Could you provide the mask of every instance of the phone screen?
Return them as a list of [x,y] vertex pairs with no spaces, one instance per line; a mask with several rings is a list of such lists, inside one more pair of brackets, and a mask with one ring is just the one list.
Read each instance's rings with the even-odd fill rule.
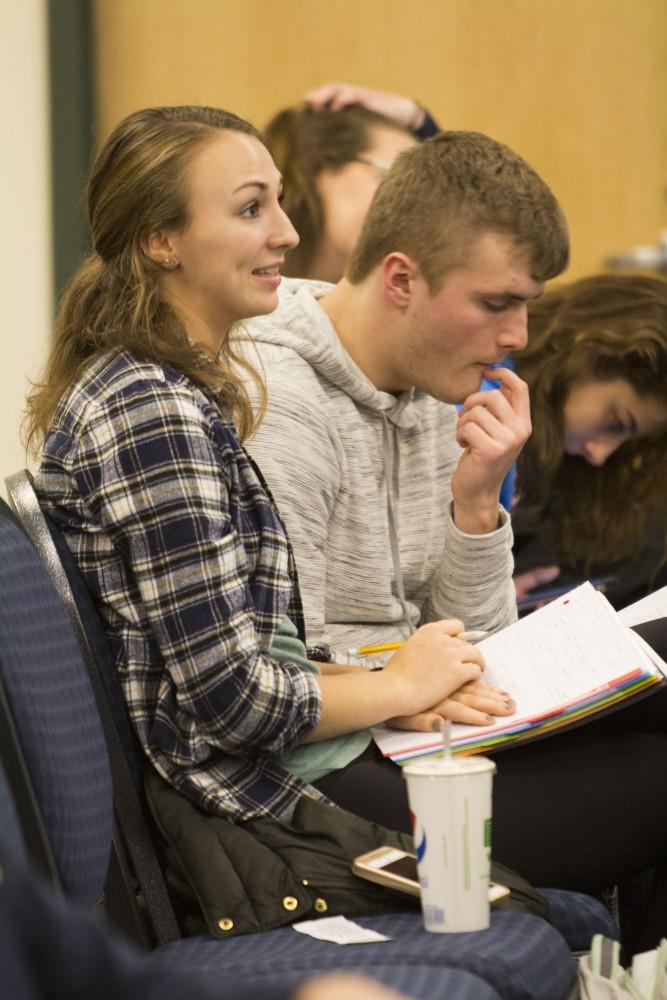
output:
[[[522,612],[533,610],[536,605],[550,601],[569,592],[584,581],[572,581],[566,584],[557,583],[536,588],[529,592],[523,597],[517,599],[517,607]],[[612,582],[610,577],[592,578],[589,583],[604,594],[607,583]]]
[[406,855],[386,865],[381,866],[382,871],[391,873],[404,878],[418,883],[418,878],[416,858]]
[[[352,870],[361,877],[387,885],[413,895],[419,895],[419,883],[416,857],[392,848],[380,848],[356,859]],[[489,899],[492,903],[508,895],[509,891],[506,887],[490,881],[489,890]],[[385,864],[385,856],[391,859]]]

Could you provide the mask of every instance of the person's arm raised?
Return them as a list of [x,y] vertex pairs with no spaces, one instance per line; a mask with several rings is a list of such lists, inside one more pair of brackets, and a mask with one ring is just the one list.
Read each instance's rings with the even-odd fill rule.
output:
[[479,680],[485,662],[477,647],[455,637],[463,628],[462,623],[454,619],[425,624],[389,659],[381,672],[364,670],[334,675],[320,675],[318,679],[322,693],[323,705],[320,721],[303,741],[311,743],[378,724],[400,715],[417,716],[445,700],[467,683]]
[[414,100],[408,96],[355,85],[343,82],[330,82],[306,92],[303,100],[313,108],[338,111],[351,105],[360,105],[395,122],[408,129],[416,131],[423,125],[426,111]]
[[460,411],[457,428],[457,441],[464,450],[452,479],[454,522],[460,531],[469,534],[482,534],[494,531],[498,526],[499,493],[503,480],[531,433],[530,404],[527,384],[514,372],[504,367],[485,371],[485,376],[501,382],[500,389],[475,393],[467,397]]

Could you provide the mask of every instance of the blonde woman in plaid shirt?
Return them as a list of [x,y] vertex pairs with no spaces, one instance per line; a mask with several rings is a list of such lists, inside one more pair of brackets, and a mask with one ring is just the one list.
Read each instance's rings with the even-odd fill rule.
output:
[[[483,663],[475,647],[454,637],[464,627],[457,620],[432,623],[419,630],[382,672],[307,665],[298,589],[289,540],[261,476],[240,443],[254,423],[228,334],[236,320],[274,310],[285,254],[299,239],[280,205],[281,179],[256,129],[235,116],[209,107],[150,108],[128,116],[108,139],[93,165],[87,192],[93,247],[64,296],[45,377],[30,399],[29,428],[33,444],[44,447],[36,486],[46,508],[64,533],[104,618],[132,720],[145,752],[158,772],[204,811],[238,822],[260,817],[289,818],[302,792],[322,796],[279,764],[279,756],[304,743],[326,744],[332,767],[343,767],[369,743],[368,726],[399,716],[416,715],[408,724],[431,728],[451,695],[488,712],[507,713],[508,698],[493,690],[474,693]],[[303,655],[281,660],[271,655],[271,642],[286,620]]]

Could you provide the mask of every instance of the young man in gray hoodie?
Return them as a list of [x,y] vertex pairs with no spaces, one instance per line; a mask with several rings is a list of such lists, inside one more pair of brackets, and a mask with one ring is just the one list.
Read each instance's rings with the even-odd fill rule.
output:
[[496,141],[476,133],[446,132],[400,155],[377,192],[343,279],[336,285],[286,279],[277,311],[246,323],[239,335],[250,338],[266,384],[266,416],[249,446],[277,500],[295,550],[309,642],[329,644],[341,660],[350,648],[404,640],[420,623],[441,618],[461,619],[468,629],[496,630],[515,619],[510,522],[497,500],[502,481],[531,431],[528,388],[511,369],[495,368],[491,376],[502,384],[499,390],[479,393],[480,381],[511,351],[525,346],[527,301],[540,295],[546,280],[560,273],[567,263],[568,239],[562,212],[549,188],[519,156]]
[[[468,629],[498,629],[515,618],[510,522],[497,501],[501,482],[531,430],[527,387],[510,369],[488,369],[526,342],[526,306],[566,266],[568,247],[564,218],[550,190],[522,159],[501,144],[475,133],[444,133],[401,155],[377,191],[343,280],[337,286],[286,281],[277,312],[245,324],[266,378],[268,410],[251,448],[277,500],[296,552],[309,641],[328,640],[337,652],[368,643],[400,641],[418,624],[436,618],[459,618]],[[514,868],[534,883],[595,892],[657,865],[652,890],[629,947],[652,948],[665,933],[665,835],[667,824],[664,770],[655,764],[667,754],[663,705],[656,694],[653,714],[642,701],[591,725],[502,753],[494,781],[493,851],[495,859]],[[313,783],[339,806],[391,828],[410,831],[411,823],[401,772],[370,743],[348,764],[337,763]],[[486,722],[478,689],[451,697],[436,712],[457,721]],[[484,374],[500,380],[499,391],[478,392]],[[283,766],[296,772],[313,761],[282,760]]]

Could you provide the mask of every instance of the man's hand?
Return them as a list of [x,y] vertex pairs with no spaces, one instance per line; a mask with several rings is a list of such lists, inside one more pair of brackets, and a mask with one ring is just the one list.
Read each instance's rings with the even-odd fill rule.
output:
[[485,377],[502,382],[499,389],[473,393],[464,402],[458,418],[457,441],[464,450],[451,481],[455,523],[460,530],[472,534],[485,533],[497,529],[499,494],[503,480],[531,433],[530,405],[528,387],[516,373],[506,368],[496,368],[485,371]]
[[304,96],[304,101],[313,108],[337,111],[354,104],[363,106],[369,110],[382,115],[402,126],[411,130],[416,130],[423,124],[424,110],[413,100],[406,96],[340,82],[330,82],[307,92]]

